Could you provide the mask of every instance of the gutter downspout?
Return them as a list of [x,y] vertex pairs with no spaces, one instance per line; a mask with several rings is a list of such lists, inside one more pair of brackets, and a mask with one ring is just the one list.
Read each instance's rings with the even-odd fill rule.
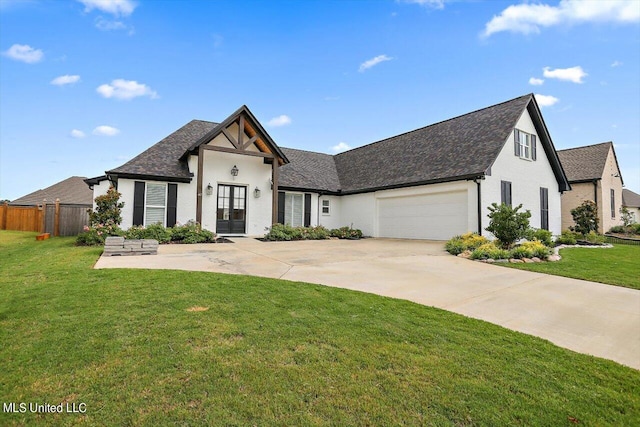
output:
[[321,208],[320,199],[320,197],[324,194],[320,192],[319,194],[318,192],[317,209],[317,226],[321,225],[320,224],[319,221]]
[[481,177],[477,177],[473,179],[473,182],[475,182],[477,186],[477,223],[478,233],[481,237],[482,235],[482,220],[481,215],[482,211],[481,200],[481,180],[485,178],[483,176]]
[[[599,207],[598,204],[598,197],[597,193],[598,187],[597,188],[598,179],[594,179],[593,181],[594,189],[594,200],[596,207],[596,214],[598,214]],[[596,232],[599,232],[599,224],[598,222]]]

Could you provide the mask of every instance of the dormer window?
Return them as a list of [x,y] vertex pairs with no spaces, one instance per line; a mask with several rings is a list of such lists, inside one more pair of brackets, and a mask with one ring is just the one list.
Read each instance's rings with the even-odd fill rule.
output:
[[536,160],[536,136],[532,134],[527,133],[517,129],[514,129],[514,145],[515,155],[523,159],[530,160]]

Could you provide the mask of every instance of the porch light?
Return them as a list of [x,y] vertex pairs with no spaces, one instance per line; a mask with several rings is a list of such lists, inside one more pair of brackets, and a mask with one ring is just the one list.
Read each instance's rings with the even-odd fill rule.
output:
[[231,174],[234,178],[235,177],[238,175],[239,170],[235,164],[231,170]]
[[261,191],[257,186],[254,190],[254,196],[255,198],[259,198],[261,195]]
[[208,195],[212,195],[213,193],[213,188],[210,183],[209,183],[206,188],[206,194]]

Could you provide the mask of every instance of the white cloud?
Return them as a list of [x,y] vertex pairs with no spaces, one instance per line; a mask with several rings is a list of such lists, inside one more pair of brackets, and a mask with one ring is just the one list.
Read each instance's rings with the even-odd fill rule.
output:
[[560,69],[550,69],[550,67],[543,67],[543,76],[547,78],[552,78],[575,83],[583,83],[582,79],[588,75],[580,66],[570,67],[572,68]]
[[79,75],[65,75],[54,78],[49,84],[61,86],[76,83],[81,80]]
[[271,119],[267,124],[272,127],[279,127],[288,125],[292,123],[292,121],[290,117],[286,115],[281,115]]
[[120,133],[120,130],[114,127],[109,126],[105,125],[102,125],[95,128],[92,133],[95,135],[104,136],[114,136]]
[[616,68],[614,67],[618,67],[623,65],[623,62],[616,60],[609,66]]
[[86,134],[82,131],[77,129],[73,129],[70,133],[70,136],[74,138],[78,138],[78,139],[86,137]]
[[506,31],[525,34],[539,33],[541,27],[549,27],[553,26],[587,22],[606,22],[629,23],[640,21],[640,10],[637,0],[615,0],[599,1],[561,0],[557,7],[544,4],[536,4],[524,3],[507,7],[498,16],[494,16],[485,26],[483,36],[487,37],[495,33]]
[[124,30],[129,27],[120,21],[114,21],[106,19],[102,16],[98,16],[94,21],[95,27],[102,31]]
[[399,2],[404,3],[414,4],[418,4],[421,6],[430,7],[436,9],[443,9],[445,4],[446,0],[398,0]]
[[147,96],[153,99],[159,98],[158,97],[157,93],[145,84],[138,83],[137,81],[120,79],[116,79],[111,82],[111,84],[103,84],[95,90],[105,98],[113,98],[125,100],[129,100],[136,97]]
[[39,49],[35,49],[28,45],[14,44],[7,50],[2,54],[8,57],[15,60],[20,61],[31,64],[32,63],[36,63],[42,60],[45,54]]
[[529,84],[532,85],[538,86],[543,84],[544,83],[544,79],[542,79],[531,77],[529,80]]
[[391,60],[395,58],[393,58],[383,54],[384,55],[379,55],[362,63],[359,68],[359,72],[363,72],[368,69],[382,62]]
[[136,2],[129,0],[76,0],[85,5],[85,12],[90,12],[94,9],[117,16],[129,16],[137,6]]
[[553,96],[549,95],[547,95],[535,94],[535,98],[538,104],[542,107],[552,106],[558,102],[559,102],[559,99]]
[[351,149],[351,148],[347,143],[343,142],[339,142],[337,145],[330,147],[331,151],[335,153],[338,153],[346,151]]

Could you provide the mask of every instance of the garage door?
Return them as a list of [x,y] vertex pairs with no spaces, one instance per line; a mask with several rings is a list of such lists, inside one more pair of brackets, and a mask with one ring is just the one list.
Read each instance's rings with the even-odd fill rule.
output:
[[378,227],[380,237],[442,240],[448,240],[453,236],[467,232],[468,209],[467,204],[467,190],[461,191],[412,196],[378,199]]

